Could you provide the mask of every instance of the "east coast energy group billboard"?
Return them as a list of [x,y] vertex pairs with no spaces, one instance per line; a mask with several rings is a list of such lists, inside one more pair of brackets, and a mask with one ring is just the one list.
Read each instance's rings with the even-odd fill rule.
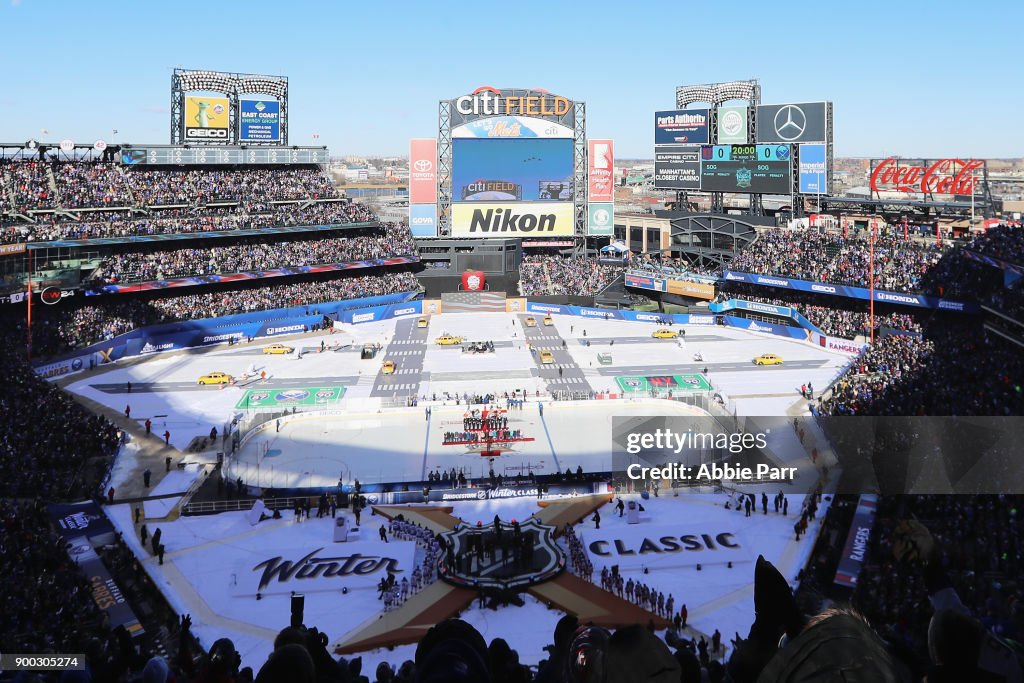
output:
[[264,98],[262,99],[243,99],[239,101],[239,117],[238,121],[239,133],[238,139],[239,143],[256,142],[280,142],[280,102],[274,98]]

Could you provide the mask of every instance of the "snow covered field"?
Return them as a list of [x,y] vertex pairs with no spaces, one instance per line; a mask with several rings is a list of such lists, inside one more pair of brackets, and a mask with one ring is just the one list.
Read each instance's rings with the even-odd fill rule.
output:
[[[327,633],[333,644],[377,615],[382,607],[374,587],[385,570],[325,578],[269,582],[258,601],[255,594],[270,560],[298,561],[315,550],[319,558],[345,558],[357,552],[364,557],[393,559],[404,573],[422,559],[422,551],[412,543],[392,541],[386,545],[376,537],[381,518],[364,515],[358,540],[342,544],[332,543],[332,520],[315,518],[297,524],[290,514],[251,527],[243,512],[180,519],[159,525],[167,552],[163,566],[141,548],[132,528],[130,506],[120,504],[107,511],[177,611],[192,614],[194,631],[207,648],[219,637],[231,637],[247,665],[259,667],[272,649],[274,635],[288,624],[290,590],[305,593],[305,622]],[[641,501],[646,510],[639,524],[630,525],[616,516],[610,504],[603,509],[601,529],[588,522],[577,528],[595,566],[595,580],[603,567],[618,564],[625,577],[638,580],[675,597],[676,605],[687,604],[690,626],[709,636],[717,627],[726,643],[736,631],[744,635],[753,619],[753,561],[759,553],[774,563],[792,583],[808,557],[817,521],[802,542],[795,542],[792,528],[803,497],[791,494],[789,517],[770,511],[745,518],[743,513],[725,509],[726,494],[684,494]],[[527,597],[526,607],[492,611],[472,606],[461,616],[479,629],[487,640],[503,636],[528,664],[541,660],[560,614]],[[523,518],[538,509],[532,499],[455,502],[455,514],[471,524],[499,515],[504,519]],[[400,662],[413,657],[414,645],[363,653],[364,668],[373,671],[378,661]]]
[[[509,427],[534,440],[517,443],[493,462],[496,473],[511,475],[527,464],[539,472],[608,469],[613,416],[685,415],[695,410],[681,403],[652,399],[546,402],[549,373],[541,378],[536,359],[525,346],[520,319],[510,314],[450,314],[432,317],[425,341],[411,338],[409,321],[350,326],[338,332],[275,340],[307,349],[302,359],[261,353],[266,342],[161,356],[80,376],[68,389],[121,412],[130,404],[132,420],[152,420],[154,433],[170,432],[171,444],[182,449],[245,411],[236,408],[248,388],[276,392],[313,387],[345,387],[346,394],[329,415],[296,415],[251,436],[228,473],[272,486],[325,486],[357,478],[366,483],[422,478],[427,471],[459,468],[476,477],[486,474],[489,462],[465,446],[442,446],[444,431],[460,431],[465,406],[444,399],[444,392],[477,394],[525,389],[530,398],[523,409],[509,412]],[[275,634],[288,623],[290,590],[306,593],[306,622],[328,633],[333,644],[377,616],[381,608],[374,586],[389,565],[407,572],[423,557],[414,544],[377,540],[378,518],[363,515],[364,528],[347,544],[334,544],[329,518],[295,523],[290,514],[251,527],[243,511],[152,523],[162,529],[167,555],[162,566],[140,546],[127,504],[106,509],[177,611],[193,614],[194,630],[206,646],[225,635],[234,641],[245,663],[258,668],[271,650]],[[585,522],[578,530],[599,576],[602,567],[618,564],[626,577],[645,582],[688,606],[691,626],[709,636],[717,627],[726,643],[736,631],[745,634],[753,618],[753,560],[762,553],[792,581],[806,561],[817,527],[798,543],[792,529],[804,496],[788,493],[791,514],[744,515],[725,508],[726,494],[686,492],[645,501],[641,524],[629,525],[607,506],[600,530]],[[619,392],[615,377],[700,373],[706,364],[710,381],[744,415],[784,415],[802,412],[796,387],[808,381],[822,389],[849,361],[805,344],[720,327],[690,326],[683,343],[651,338],[656,324],[555,317],[555,326],[531,331],[538,344],[565,351],[558,363],[580,368],[593,391]],[[541,660],[559,614],[528,597],[526,607],[490,611],[472,607],[462,615],[488,638],[504,637],[529,664]],[[326,578],[260,582],[267,568],[310,555],[337,560],[359,553],[363,571]],[[537,509],[533,498],[455,502],[456,515],[467,521],[526,517]],[[428,399],[411,408],[388,407],[380,398],[382,361],[398,360],[396,379]],[[496,353],[473,356],[433,344],[442,332],[497,344]],[[196,386],[198,376],[217,370],[238,376],[254,370],[268,376],[226,388]],[[774,430],[768,446],[809,462],[791,429]],[[364,672],[383,659],[396,664],[413,657],[414,645],[364,654]],[[196,474],[186,471],[164,480],[152,492],[173,494],[186,489]],[[130,471],[137,452],[131,443],[122,453],[112,480],[116,485]],[[751,358],[773,352],[787,360],[782,367],[754,367]],[[150,519],[167,511],[177,497],[145,504]],[[383,345],[376,359],[360,360],[359,350],[365,342]],[[600,367],[595,356],[610,351],[615,363]]]

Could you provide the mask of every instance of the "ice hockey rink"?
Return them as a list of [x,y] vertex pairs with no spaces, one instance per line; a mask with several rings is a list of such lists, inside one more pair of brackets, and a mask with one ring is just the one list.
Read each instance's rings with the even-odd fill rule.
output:
[[[130,406],[132,419],[142,424],[150,418],[155,434],[169,433],[171,445],[184,449],[195,439],[253,412],[292,408],[343,411],[354,421],[344,428],[339,421],[293,426],[277,439],[277,449],[356,438],[356,445],[343,459],[378,449],[408,448],[408,462],[402,469],[414,473],[442,465],[451,449],[430,443],[444,422],[460,419],[460,411],[445,411],[459,397],[491,393],[500,396],[517,390],[532,399],[545,399],[554,394],[620,394],[621,378],[643,376],[702,375],[736,415],[783,415],[807,412],[800,402],[799,387],[807,382],[822,389],[849,364],[849,358],[794,340],[716,326],[681,326],[686,336],[677,340],[652,338],[656,323],[615,321],[555,315],[551,326],[542,324],[543,314],[458,313],[431,316],[428,328],[418,328],[416,317],[341,327],[332,333],[314,333],[201,350],[158,354],[80,374],[66,389],[121,413]],[[573,466],[579,449],[585,449],[590,422],[583,408],[575,408],[577,419],[553,408],[544,417],[554,445],[537,422],[535,408],[515,415],[537,441],[518,447],[517,454],[550,459],[550,465]],[[493,341],[494,353],[465,354],[458,345],[440,346],[434,342],[445,333],[471,341]],[[236,383],[229,386],[198,386],[199,376],[217,371],[234,375]],[[411,396],[438,406],[430,422],[428,438],[424,409],[397,409]],[[266,355],[262,349],[273,341],[301,349],[301,355]],[[782,366],[754,366],[752,358],[765,353],[775,353],[786,360]],[[381,345],[375,358],[363,360],[360,353],[366,344]],[[326,473],[336,481],[338,466],[331,460],[320,460],[319,451],[314,459],[331,469]],[[384,375],[380,370],[386,360],[396,363],[394,375]],[[618,400],[613,411],[630,411],[628,402]],[[611,354],[611,364],[601,365],[597,354]],[[318,399],[324,389],[334,389],[331,398]],[[264,393],[274,401],[248,401]],[[540,362],[544,351],[553,355],[550,363]],[[536,319],[536,327],[525,327],[528,316]]]
[[[526,327],[526,314],[475,313],[434,315],[425,329],[413,318],[344,327],[333,332],[272,339],[302,350],[301,356],[263,354],[268,340],[185,353],[160,354],[77,376],[68,389],[119,412],[130,406],[132,420],[151,420],[155,434],[170,433],[170,442],[181,449],[217,428],[267,412],[278,415],[248,435],[227,471],[261,487],[298,488],[336,485],[339,480],[367,482],[421,481],[428,472],[456,468],[478,478],[492,468],[500,474],[609,470],[612,418],[700,413],[693,405],[642,396],[621,400],[622,377],[702,376],[738,415],[797,415],[805,411],[797,388],[808,381],[822,389],[850,360],[806,344],[722,327],[686,326],[683,340],[653,339],[655,324],[554,316],[551,326],[536,314],[536,327]],[[640,524],[628,525],[608,506],[600,529],[585,521],[578,530],[597,572],[612,565],[687,604],[693,629],[708,636],[717,628],[727,642],[736,631],[745,634],[752,620],[753,560],[762,553],[792,582],[806,561],[818,521],[801,543],[793,538],[795,514],[759,513],[750,518],[727,506],[730,494],[680,491],[647,500]],[[277,630],[288,621],[288,593],[269,591],[257,601],[253,566],[275,557],[293,561],[331,545],[332,520],[316,518],[297,524],[290,514],[252,526],[241,511],[157,521],[168,553],[162,566],[141,547],[133,530],[130,505],[110,507],[112,519],[177,612],[193,614],[193,629],[207,647],[218,637],[230,636],[246,660],[258,661],[270,652]],[[349,577],[319,587],[305,586],[307,622],[330,634],[332,644],[379,617],[375,579]],[[445,431],[461,431],[466,395],[496,394],[503,408],[505,392],[526,397],[522,407],[503,414],[528,440],[514,442],[492,461],[472,447],[443,445]],[[490,610],[471,607],[460,615],[490,639],[500,636],[516,644],[524,662],[538,662],[560,614],[528,596],[525,606]],[[524,518],[538,509],[535,498],[517,498],[450,502],[463,520]],[[736,546],[692,552],[639,552],[666,537],[730,533]],[[378,517],[364,517],[361,535],[345,552],[382,553],[377,537]],[[441,334],[494,343],[494,353],[474,354],[434,343]],[[364,668],[413,657],[414,645],[363,653]],[[386,553],[406,568],[422,561],[422,549],[396,542]],[[801,464],[811,464],[791,428],[773,435],[772,449],[803,453]],[[225,387],[196,385],[198,376],[215,371],[250,377]],[[751,360],[764,352],[784,357],[783,366],[757,367]],[[786,492],[793,510],[799,510],[806,487],[794,485]],[[551,401],[557,392],[585,393],[601,400]],[[376,358],[361,359],[363,346],[380,344]],[[396,364],[393,376],[380,372],[386,360]],[[598,354],[612,354],[612,364],[600,364]]]

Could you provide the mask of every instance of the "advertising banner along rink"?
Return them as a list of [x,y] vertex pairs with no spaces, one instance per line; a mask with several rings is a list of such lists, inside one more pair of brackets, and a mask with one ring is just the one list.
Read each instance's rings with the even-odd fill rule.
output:
[[226,142],[230,140],[229,101],[227,97],[185,96],[184,111],[184,128],[186,141],[207,142]]

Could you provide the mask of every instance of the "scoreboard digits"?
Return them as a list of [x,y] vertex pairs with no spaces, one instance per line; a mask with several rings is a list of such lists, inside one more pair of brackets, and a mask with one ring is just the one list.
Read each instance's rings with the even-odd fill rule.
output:
[[701,147],[701,167],[700,171],[701,189],[705,191],[734,192],[745,192],[757,194],[789,194],[791,190],[792,168],[791,146],[787,144],[737,144],[733,145],[705,145]]
[[789,145],[771,145],[759,144],[757,145],[713,145],[704,147],[702,158],[706,160],[721,161],[784,161],[789,159]]

